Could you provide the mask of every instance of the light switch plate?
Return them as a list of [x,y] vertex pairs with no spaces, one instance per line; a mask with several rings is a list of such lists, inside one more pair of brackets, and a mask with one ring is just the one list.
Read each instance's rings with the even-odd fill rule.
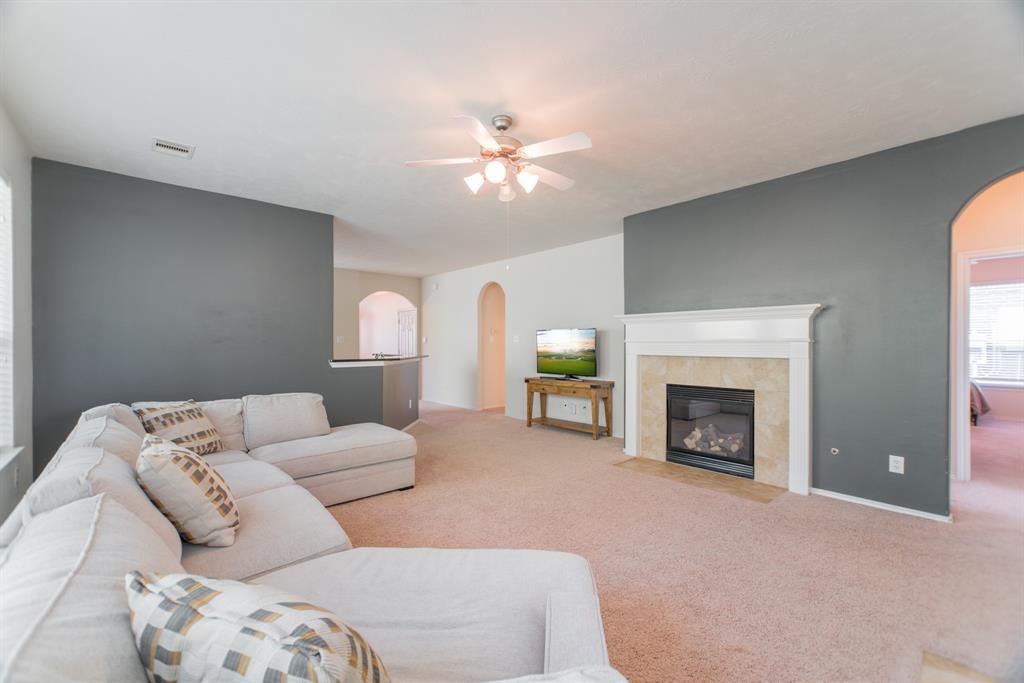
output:
[[905,461],[904,457],[890,454],[889,457],[889,473],[904,474],[905,468]]

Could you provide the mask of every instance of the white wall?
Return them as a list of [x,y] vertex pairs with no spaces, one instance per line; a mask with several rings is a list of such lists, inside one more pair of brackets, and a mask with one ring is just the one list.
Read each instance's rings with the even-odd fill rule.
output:
[[391,291],[380,291],[369,295],[359,303],[359,358],[370,358],[376,353],[397,355],[399,350],[399,330],[398,315],[400,311],[415,309],[415,305],[403,296]]
[[[424,400],[473,409],[479,408],[477,360],[478,344],[478,303],[481,290],[491,280],[501,285],[505,293],[506,329],[506,360],[505,415],[525,420],[525,377],[536,375],[535,336],[538,329],[569,327],[597,327],[598,333],[600,377],[616,381],[613,396],[613,434],[622,437],[623,413],[622,407],[624,363],[623,326],[614,316],[624,313],[623,239],[621,234],[533,254],[423,278],[421,322],[425,342],[421,352],[431,356],[423,362]],[[564,398],[578,406],[576,416],[563,409],[562,398],[549,400],[549,416],[590,422],[589,403],[581,399]]]
[[[14,392],[14,432],[15,444],[24,448],[18,459],[0,472],[0,519],[5,518],[32,479],[32,354],[31,331],[31,157],[27,146],[0,103],[0,174],[12,186],[13,204],[13,271],[14,293],[13,307],[14,325],[14,365],[13,370]],[[14,481],[15,464],[19,473],[17,487]]]

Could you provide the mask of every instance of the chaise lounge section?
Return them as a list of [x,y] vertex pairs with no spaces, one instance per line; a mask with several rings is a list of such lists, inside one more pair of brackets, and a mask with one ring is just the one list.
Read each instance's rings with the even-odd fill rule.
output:
[[[586,559],[569,553],[529,550],[450,550],[419,548],[353,548],[345,532],[303,480],[410,460],[416,452],[413,437],[378,426],[354,425],[292,440],[294,449],[277,449],[273,464],[263,443],[247,451],[245,417],[245,397],[204,409],[230,449],[204,456],[223,477],[236,500],[240,522],[233,546],[215,547],[185,543],[136,482],[134,467],[145,431],[129,407],[119,403],[88,410],[0,532],[0,681],[145,681],[145,675],[133,642],[124,583],[127,572],[190,573],[213,578],[248,580],[285,589],[331,611],[358,629],[379,654],[394,682],[537,680],[621,683],[624,679],[609,667],[594,578]],[[277,397],[270,402],[322,410],[322,399],[315,395]],[[271,426],[276,434],[301,433],[326,419]],[[381,485],[339,485],[331,496],[355,496]],[[254,424],[253,435],[270,433]]]

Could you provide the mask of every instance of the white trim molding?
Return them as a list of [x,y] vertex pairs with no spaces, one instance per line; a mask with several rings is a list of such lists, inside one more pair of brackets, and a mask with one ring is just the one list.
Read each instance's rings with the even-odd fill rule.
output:
[[969,314],[971,261],[1024,255],[1017,249],[1003,247],[981,250],[954,252],[951,283],[950,363],[949,440],[950,479],[965,481],[971,480],[971,466],[969,374],[968,322]]
[[812,488],[811,493],[844,501],[891,512],[899,513],[945,523],[952,523],[952,515],[942,515],[890,504],[873,500],[836,492],[824,489]]
[[767,358],[784,358],[789,360],[789,491],[805,495],[811,492],[811,349],[813,341],[813,318],[822,308],[821,304],[809,304],[637,314],[617,316],[625,325],[626,366],[625,373],[625,453],[631,456],[638,456],[639,408],[639,357],[644,356],[677,356]]

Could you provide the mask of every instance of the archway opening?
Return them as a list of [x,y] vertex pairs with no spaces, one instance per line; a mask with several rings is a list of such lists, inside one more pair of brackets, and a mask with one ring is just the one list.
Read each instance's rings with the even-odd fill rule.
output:
[[505,293],[501,286],[494,282],[489,282],[481,289],[478,305],[478,348],[479,406],[482,410],[502,409],[505,405]]
[[417,354],[417,308],[405,297],[393,291],[377,291],[365,297],[359,304],[359,358],[412,356]]
[[1012,437],[1022,431],[1011,427],[1024,421],[1024,220],[1024,171],[1018,171],[996,181],[979,191],[964,207],[955,219],[952,228],[952,276],[950,354],[950,412],[951,474],[954,479],[972,480],[972,472],[994,470],[1013,447]]

